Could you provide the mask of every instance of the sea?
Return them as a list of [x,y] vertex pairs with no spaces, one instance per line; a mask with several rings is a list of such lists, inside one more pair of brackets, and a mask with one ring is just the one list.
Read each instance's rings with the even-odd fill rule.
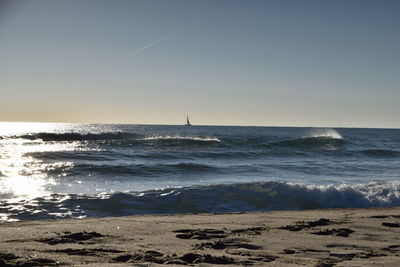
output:
[[48,219],[120,216],[146,214],[210,213],[338,208],[355,208],[400,206],[400,129],[326,128],[212,126],[157,125],[66,124],[50,123],[0,123],[0,221],[4,222]]

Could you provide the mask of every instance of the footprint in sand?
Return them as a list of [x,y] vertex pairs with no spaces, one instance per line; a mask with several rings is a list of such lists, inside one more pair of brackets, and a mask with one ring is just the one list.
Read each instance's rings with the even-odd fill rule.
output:
[[277,228],[279,229],[293,231],[300,231],[304,229],[307,229],[312,228],[318,226],[323,226],[330,225],[331,223],[331,221],[329,219],[321,218],[320,219],[316,221],[311,221],[307,222],[301,221],[295,223],[297,224],[293,225],[288,225],[283,227]]
[[223,238],[227,237],[227,233],[226,232],[222,230],[212,229],[184,229],[180,230],[176,230],[172,232],[179,233],[175,236],[181,239],[189,239],[206,240],[216,238]]
[[355,232],[353,230],[346,228],[341,228],[339,229],[328,229],[321,231],[311,233],[311,234],[320,235],[333,235],[343,237],[348,237],[351,233]]
[[398,223],[383,222],[382,225],[388,227],[395,228],[399,228],[400,226],[400,224]]
[[67,243],[82,243],[82,241],[85,241],[97,238],[103,237],[103,235],[99,233],[95,232],[87,232],[83,231],[85,232],[80,232],[74,233],[66,232],[64,235],[60,235],[56,237],[37,240],[37,241],[49,244],[49,245],[53,245]]

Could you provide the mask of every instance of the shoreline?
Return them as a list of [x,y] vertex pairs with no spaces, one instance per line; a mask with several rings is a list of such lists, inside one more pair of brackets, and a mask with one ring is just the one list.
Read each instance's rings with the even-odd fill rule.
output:
[[387,208],[335,209],[257,212],[205,214],[142,215],[120,217],[9,222],[1,224],[0,247],[0,266],[77,266],[82,265],[105,266],[132,266],[132,264],[156,265],[163,264],[188,265],[214,265],[218,264],[231,265],[308,266],[360,266],[364,265],[395,266],[400,260],[400,206]]

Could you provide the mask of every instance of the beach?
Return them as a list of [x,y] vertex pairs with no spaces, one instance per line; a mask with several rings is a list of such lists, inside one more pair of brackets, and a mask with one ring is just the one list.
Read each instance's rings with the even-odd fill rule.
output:
[[0,94],[3,98],[0,107],[0,267],[69,266],[309,266],[320,267],[343,266],[400,266],[400,63],[400,1],[226,1],[127,1],[53,1],[49,0],[29,1],[0,0],[0,85]]
[[152,215],[144,215],[119,217],[31,221],[2,223],[0,239],[0,266],[78,266],[82,265],[103,266],[155,266],[159,264],[192,265],[252,265],[275,266],[397,266],[400,259],[400,208],[337,209],[235,213],[211,214]]

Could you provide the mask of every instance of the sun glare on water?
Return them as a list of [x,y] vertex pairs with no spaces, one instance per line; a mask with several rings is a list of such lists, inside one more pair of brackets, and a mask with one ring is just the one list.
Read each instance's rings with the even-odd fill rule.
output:
[[[15,138],[15,136],[31,132],[42,132],[51,129],[51,124],[39,123],[41,124],[31,123],[0,123],[0,134],[2,137],[0,140],[0,199],[4,198],[9,199],[31,199],[51,194],[51,187],[57,184],[56,179],[48,176],[47,171],[53,167],[54,163],[43,162],[29,155],[30,153],[72,150],[74,149],[74,143],[62,144],[64,143],[45,143],[39,140],[32,141],[30,140]],[[60,164],[67,165],[69,162],[65,162]]]

